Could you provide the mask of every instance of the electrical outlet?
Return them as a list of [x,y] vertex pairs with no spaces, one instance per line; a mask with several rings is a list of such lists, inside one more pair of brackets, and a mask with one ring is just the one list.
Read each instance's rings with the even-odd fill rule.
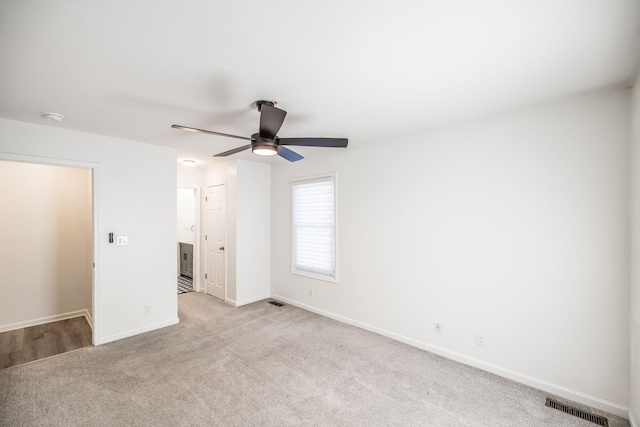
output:
[[309,297],[314,297],[314,290],[313,288],[309,288]]
[[476,333],[476,345],[483,347],[486,347],[486,338],[485,334],[480,333]]
[[149,305],[145,305],[143,308],[143,314],[146,315],[150,315],[151,310],[151,306]]
[[441,334],[442,330],[441,324],[438,322],[434,322],[434,332],[437,334]]

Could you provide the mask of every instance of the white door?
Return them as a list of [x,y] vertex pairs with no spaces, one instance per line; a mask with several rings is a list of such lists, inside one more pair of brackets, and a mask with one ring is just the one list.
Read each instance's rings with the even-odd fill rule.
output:
[[225,253],[226,231],[226,186],[223,184],[210,187],[207,187],[206,197],[205,201],[207,214],[206,219],[205,244],[206,256],[206,269],[205,280],[207,293],[217,298],[225,300]]

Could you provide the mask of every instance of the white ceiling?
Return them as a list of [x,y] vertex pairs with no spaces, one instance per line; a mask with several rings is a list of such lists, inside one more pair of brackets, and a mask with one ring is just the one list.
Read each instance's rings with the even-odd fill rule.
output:
[[[605,87],[628,85],[640,59],[640,0],[370,0],[366,1],[206,0],[62,0],[58,1],[4,0],[0,3],[0,117],[175,147],[179,158],[197,159],[201,165],[213,164],[213,154],[244,145],[244,141],[170,129],[172,123],[246,136],[256,133],[260,115],[251,105],[258,99],[276,100],[289,113],[279,134],[283,137],[305,136],[348,137],[351,147],[451,123],[534,104],[549,99]],[[66,119],[58,125],[41,117],[46,110],[61,113]],[[295,150],[307,156],[324,149],[308,148]],[[236,157],[257,160],[264,159],[247,152]]]

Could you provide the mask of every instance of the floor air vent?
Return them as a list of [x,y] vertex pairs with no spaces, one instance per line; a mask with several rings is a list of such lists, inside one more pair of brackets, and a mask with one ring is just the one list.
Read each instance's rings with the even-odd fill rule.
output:
[[269,305],[270,304],[274,305],[278,307],[282,307],[284,304],[271,300],[273,301],[269,301]]
[[600,426],[609,427],[608,420],[604,417],[592,414],[584,411],[577,408],[566,405],[552,399],[548,398],[546,400],[546,406],[591,422],[596,424]]

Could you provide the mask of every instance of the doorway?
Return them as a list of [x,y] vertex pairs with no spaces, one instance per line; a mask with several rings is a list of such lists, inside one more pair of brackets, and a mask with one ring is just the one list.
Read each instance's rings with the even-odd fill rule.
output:
[[196,290],[195,282],[195,267],[194,258],[196,260],[194,248],[196,240],[197,208],[196,189],[190,188],[177,188],[177,225],[178,247],[178,265],[177,290],[178,294],[188,293]]
[[226,184],[220,184],[213,186],[207,187],[205,199],[206,209],[205,235],[206,271],[205,275],[206,293],[224,301],[226,298],[226,258],[225,254],[226,234]]
[[[96,197],[95,165],[25,156],[1,154],[0,159],[0,196],[2,200],[0,234],[3,243],[0,248],[0,268],[4,273],[0,293],[0,332],[26,333],[35,328],[42,331],[33,342],[34,348],[59,335],[59,331],[49,333],[46,325],[58,328],[59,324],[70,325],[85,320],[90,329],[85,343],[95,343],[96,329],[94,264],[95,234],[95,216],[94,201]],[[46,208],[46,215],[41,214]]]

